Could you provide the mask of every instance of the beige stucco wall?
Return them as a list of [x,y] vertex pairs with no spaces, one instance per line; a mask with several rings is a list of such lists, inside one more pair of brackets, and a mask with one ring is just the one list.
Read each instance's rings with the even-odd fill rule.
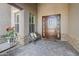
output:
[[17,5],[24,9],[25,11],[30,12],[34,15],[38,16],[37,15],[37,4],[31,3],[16,3],[16,5]]
[[79,52],[79,4],[70,4],[69,7],[69,22],[68,26],[69,24],[68,30],[69,28],[69,37],[72,38],[67,41],[71,43],[70,44]]
[[[56,3],[58,4],[51,3],[53,4],[49,3],[51,4],[46,3],[44,4],[38,4],[38,31],[41,35],[42,33],[42,16],[52,15],[57,14],[61,14],[61,34],[67,34],[68,30],[68,4],[60,4]],[[62,40],[64,40],[63,38]]]

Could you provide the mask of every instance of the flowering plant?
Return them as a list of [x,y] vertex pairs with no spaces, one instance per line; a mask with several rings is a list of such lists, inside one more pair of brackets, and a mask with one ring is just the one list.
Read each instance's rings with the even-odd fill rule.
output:
[[6,28],[6,33],[5,38],[7,38],[7,40],[13,39],[16,35],[17,37],[17,34],[14,29],[16,27],[10,27]]
[[7,29],[6,27],[6,33],[7,31],[6,36],[11,36],[12,33],[13,35],[14,29],[12,27],[8,27]]

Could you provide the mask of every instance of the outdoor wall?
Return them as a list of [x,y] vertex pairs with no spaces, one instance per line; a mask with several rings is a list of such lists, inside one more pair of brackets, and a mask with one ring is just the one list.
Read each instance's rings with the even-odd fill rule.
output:
[[6,33],[6,29],[10,24],[11,26],[11,9],[9,5],[4,3],[0,3],[0,35],[2,35]]
[[[51,4],[46,3],[48,4],[44,3],[46,4],[38,4],[38,31],[41,35],[42,33],[42,16],[53,15],[57,14],[61,14],[61,34],[63,35],[68,33],[68,4],[60,4],[56,3],[58,4],[51,3],[53,4],[49,3]],[[63,40],[65,39],[60,39]]]
[[22,8],[24,9],[22,11],[21,9],[21,14],[20,25],[20,29],[22,34],[20,34],[20,37],[19,42],[23,45],[27,43],[28,41],[28,39],[25,40],[24,38],[25,34],[27,37],[29,33],[29,13],[30,13],[35,16],[36,16],[36,21],[37,19],[37,5],[36,4],[32,4],[26,3],[28,4],[22,4],[19,3],[15,4]]
[[[37,5],[35,4],[30,3],[32,4],[29,3],[25,4],[19,4],[21,3],[17,4],[19,3],[16,4],[21,7],[22,9],[23,7],[24,13],[24,35],[28,35],[29,31],[29,13],[32,13],[32,15],[36,16],[36,21],[37,19]],[[21,28],[23,29],[22,26]]]
[[33,3],[16,3],[16,5],[20,6],[22,8],[26,11],[30,12],[34,15],[37,15],[37,4]]
[[69,32],[68,31],[69,35],[70,39],[68,40],[75,49],[79,52],[79,4],[70,4],[69,7],[69,28],[68,26]]

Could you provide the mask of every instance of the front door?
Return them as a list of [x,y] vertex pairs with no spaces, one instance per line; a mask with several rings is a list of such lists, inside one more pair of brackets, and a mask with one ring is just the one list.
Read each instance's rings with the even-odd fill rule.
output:
[[60,24],[59,15],[54,15],[56,16],[43,16],[42,23],[43,21],[43,29],[41,30],[43,30],[42,34],[44,38],[60,38]]

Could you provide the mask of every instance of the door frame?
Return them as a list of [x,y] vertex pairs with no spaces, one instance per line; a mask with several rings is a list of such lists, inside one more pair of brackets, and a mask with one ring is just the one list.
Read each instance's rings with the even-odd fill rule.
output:
[[[47,38],[43,36],[43,17],[54,16],[59,16],[59,36],[58,40],[62,39],[61,38],[61,14],[56,14],[52,15],[42,16],[42,37],[45,38]],[[46,30],[45,29],[45,31],[46,31]],[[46,33],[45,34],[46,36]]]

